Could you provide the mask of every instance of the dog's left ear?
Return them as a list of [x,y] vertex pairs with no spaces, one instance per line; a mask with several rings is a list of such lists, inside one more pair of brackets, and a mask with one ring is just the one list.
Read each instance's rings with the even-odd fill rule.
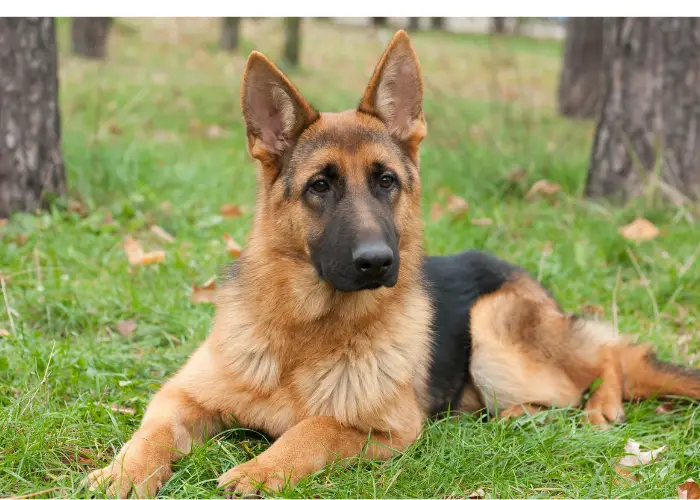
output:
[[414,161],[416,161],[418,146],[427,134],[427,126],[423,113],[423,88],[419,62],[406,31],[400,30],[394,36],[376,68],[359,106],[359,111],[374,115],[381,119],[395,138],[406,146]]

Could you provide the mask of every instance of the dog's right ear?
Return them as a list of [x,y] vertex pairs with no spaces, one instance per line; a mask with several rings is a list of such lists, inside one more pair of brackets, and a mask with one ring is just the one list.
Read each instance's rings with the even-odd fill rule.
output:
[[279,169],[282,155],[296,140],[305,128],[319,118],[319,113],[308,104],[294,86],[272,62],[261,53],[253,51],[248,58],[241,85],[241,107],[246,127],[249,154],[261,162],[264,167]]

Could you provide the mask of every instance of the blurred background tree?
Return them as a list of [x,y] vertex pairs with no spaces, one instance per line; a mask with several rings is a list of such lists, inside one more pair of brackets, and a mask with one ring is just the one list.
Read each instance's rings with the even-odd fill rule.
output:
[[289,17],[284,19],[284,25],[285,37],[283,53],[283,62],[287,67],[294,68],[299,66],[299,58],[301,42],[301,32],[302,18]]
[[7,218],[12,211],[31,211],[46,207],[50,197],[65,194],[66,190],[64,167],[61,146],[61,129],[58,96],[59,88],[55,23],[53,18],[17,18],[1,17],[0,22],[0,217]]
[[602,112],[598,122],[586,186],[586,194],[590,197],[607,197],[625,200],[641,195],[646,189],[658,192],[678,203],[684,198],[700,199],[700,18],[606,18],[604,22],[604,41],[605,95]]
[[106,55],[106,50],[110,28],[112,24],[112,18],[106,17],[78,17],[72,19],[72,28],[71,33],[72,49],[74,54],[87,58],[98,59],[104,59]]
[[491,20],[491,28],[490,30],[491,34],[501,35],[506,33],[506,18],[502,17],[492,17]]
[[241,18],[237,17],[226,17],[222,19],[220,41],[220,49],[227,51],[234,51],[238,49],[239,43]]
[[600,105],[605,85],[605,74],[603,68],[603,18],[570,18],[567,23],[566,36],[561,74],[558,91],[558,104],[560,113],[564,116],[572,118],[595,118],[600,109]]

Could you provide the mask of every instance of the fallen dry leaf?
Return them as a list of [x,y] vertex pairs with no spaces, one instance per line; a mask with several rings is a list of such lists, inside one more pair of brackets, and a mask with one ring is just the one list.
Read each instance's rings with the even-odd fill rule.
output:
[[24,246],[28,241],[30,237],[26,234],[22,233],[21,234],[17,234],[15,238],[15,243],[20,247]]
[[147,264],[163,262],[165,257],[165,251],[154,251],[145,253],[139,243],[131,237],[127,236],[124,241],[123,245],[129,264],[134,265],[147,265]]
[[213,276],[200,286],[193,284],[192,287],[192,291],[190,295],[190,300],[192,304],[203,303],[214,303],[216,290],[216,276]]
[[469,500],[470,499],[483,499],[485,495],[485,491],[481,488],[479,488],[468,495]]
[[638,217],[633,222],[618,229],[618,233],[625,238],[632,241],[638,242],[650,240],[656,238],[660,233],[657,227],[646,219]]
[[229,203],[223,204],[220,208],[220,213],[223,217],[227,218],[238,217],[242,215],[243,213],[239,207],[234,204]]
[[104,224],[107,225],[113,225],[115,222],[111,212],[107,211],[104,218]]
[[468,202],[464,199],[458,196],[452,194],[448,196],[447,205],[447,211],[451,214],[457,216],[461,216],[465,214],[469,209]]
[[111,134],[116,135],[120,135],[122,132],[122,128],[117,124],[118,123],[110,122],[108,126],[108,129]]
[[656,414],[664,414],[669,413],[673,411],[675,407],[675,404],[671,403],[666,403],[659,405],[655,410]]
[[677,486],[678,496],[679,499],[700,499],[700,486],[691,478],[682,484]]
[[160,204],[160,210],[163,212],[167,213],[171,211],[172,207],[172,203],[169,201],[165,201]]
[[238,243],[227,233],[224,234],[224,239],[226,243],[226,249],[234,259],[240,256],[242,252],[242,249]]
[[132,408],[130,408],[118,405],[116,403],[109,406],[111,407],[109,408],[118,413],[129,415],[134,415],[136,411]]
[[0,337],[9,337],[9,331],[5,329],[0,329]]
[[216,125],[212,125],[207,128],[206,133],[207,137],[212,138],[217,138],[222,136],[224,131],[223,130],[220,126]]
[[160,130],[156,130],[153,134],[154,139],[159,142],[171,142],[177,140],[177,134],[169,131]]
[[526,180],[528,172],[523,167],[515,166],[507,173],[506,178],[509,182],[515,183],[519,183]]
[[686,334],[679,335],[676,342],[679,345],[683,346],[688,344],[692,341],[695,336],[693,333],[684,333]]
[[0,218],[0,228],[4,226],[8,223],[8,219],[4,218]]
[[493,220],[489,218],[473,218],[475,219],[471,219],[471,224],[477,226],[486,227],[484,226],[489,226],[493,224]]
[[640,451],[640,444],[632,439],[629,439],[625,447],[627,454],[618,461],[618,465],[624,467],[632,467],[640,465],[645,465],[656,459],[659,454],[666,450],[666,446],[665,445],[650,451]]
[[431,207],[430,217],[432,221],[436,221],[440,219],[444,214],[445,212],[441,205],[439,203],[435,202],[434,202]]
[[81,217],[85,217],[87,215],[87,211],[84,205],[80,202],[76,200],[72,200],[69,204],[67,208],[67,212],[72,213],[76,213],[80,215]]
[[537,196],[551,196],[557,193],[561,190],[561,186],[555,183],[553,183],[545,179],[542,179],[535,182],[530,189],[526,195],[526,199],[529,200],[533,199]]
[[176,102],[179,109],[190,109],[194,106],[191,100],[185,97],[179,97]]
[[[616,473],[625,478],[628,482],[631,481],[636,482],[638,480],[635,474],[631,471],[623,468],[616,464],[614,468]],[[621,481],[617,478],[613,479],[614,484],[619,485]]]
[[155,251],[144,253],[141,259],[140,265],[146,265],[156,263],[160,263],[164,261],[165,257],[165,251]]
[[437,190],[437,193],[438,197],[442,198],[450,196],[452,194],[451,190],[448,187],[444,186]]
[[91,451],[85,448],[80,448],[79,450],[78,461],[81,464],[91,466],[95,465],[95,464],[94,460],[90,457],[91,453]]
[[157,225],[152,225],[151,230],[158,238],[166,242],[171,243],[175,242],[175,238],[165,230],[161,227]]
[[201,120],[195,118],[190,121],[189,126],[190,131],[193,135],[197,135],[201,132],[202,124]]
[[123,336],[128,336],[134,332],[137,326],[136,320],[130,319],[132,320],[122,320],[117,323],[116,328],[119,334]]

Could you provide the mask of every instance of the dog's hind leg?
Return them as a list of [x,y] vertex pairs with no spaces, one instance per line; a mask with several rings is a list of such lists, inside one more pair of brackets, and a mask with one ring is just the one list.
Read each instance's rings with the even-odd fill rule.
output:
[[600,384],[595,390],[585,406],[586,420],[592,424],[604,429],[609,428],[610,422],[619,423],[624,422],[625,416],[623,405],[623,379],[622,370],[617,347],[603,346],[600,353]]

